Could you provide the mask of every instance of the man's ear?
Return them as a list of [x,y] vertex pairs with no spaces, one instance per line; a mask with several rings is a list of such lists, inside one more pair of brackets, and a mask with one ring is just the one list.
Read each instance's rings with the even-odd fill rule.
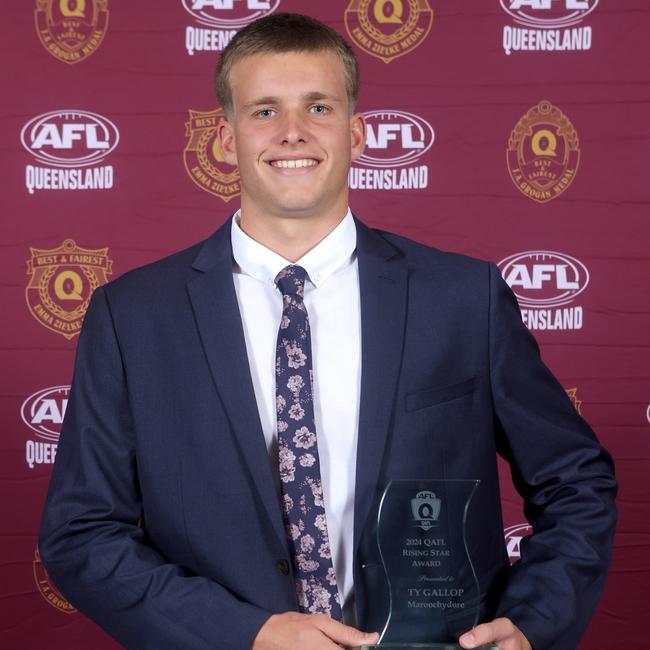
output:
[[234,166],[238,165],[236,149],[234,129],[230,122],[224,119],[219,122],[217,129],[217,133],[220,150],[224,161]]
[[355,113],[350,119],[351,151],[351,160],[355,160],[357,158],[363,153],[365,146],[367,129],[365,119],[361,113]]

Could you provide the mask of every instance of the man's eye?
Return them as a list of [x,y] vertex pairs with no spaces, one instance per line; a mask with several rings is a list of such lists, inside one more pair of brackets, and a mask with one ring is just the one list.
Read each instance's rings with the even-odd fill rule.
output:
[[315,105],[310,108],[311,112],[319,114],[324,114],[328,112],[329,111],[328,107],[327,107],[323,105]]
[[257,114],[259,117],[266,118],[273,116],[276,112],[272,109],[263,109],[259,111],[258,110]]

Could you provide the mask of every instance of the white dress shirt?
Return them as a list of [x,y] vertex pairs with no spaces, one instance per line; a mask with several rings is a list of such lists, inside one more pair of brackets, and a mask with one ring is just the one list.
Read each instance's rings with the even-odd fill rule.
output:
[[[325,506],[333,563],[342,600],[344,621],[354,623],[352,586],[353,515],[361,372],[361,331],[358,265],[356,258],[356,226],[349,210],[337,227],[315,247],[295,263],[306,269],[308,278],[305,284],[304,300],[310,322],[314,385],[314,412]],[[251,238],[239,228],[239,211],[232,220],[231,237],[234,261],[233,276],[244,332],[249,364],[260,420],[274,470],[278,475],[275,371],[276,343],[282,312],[282,297],[273,280],[279,271],[292,263]]]

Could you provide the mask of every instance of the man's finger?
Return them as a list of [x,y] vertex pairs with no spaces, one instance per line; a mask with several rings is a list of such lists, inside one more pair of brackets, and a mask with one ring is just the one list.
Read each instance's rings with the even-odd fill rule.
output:
[[324,615],[317,617],[317,627],[334,642],[349,646],[370,645],[376,644],[379,639],[379,634],[375,633],[365,633],[353,627],[343,624]]
[[517,629],[509,619],[505,618],[498,618],[491,622],[480,624],[460,637],[459,642],[462,647],[470,649],[485,644],[498,642],[514,635]]
[[462,647],[469,649],[478,647],[485,644],[498,644],[502,650],[532,650],[531,646],[526,637],[518,627],[514,625],[509,618],[498,618],[490,622],[479,625],[460,637],[459,642]]

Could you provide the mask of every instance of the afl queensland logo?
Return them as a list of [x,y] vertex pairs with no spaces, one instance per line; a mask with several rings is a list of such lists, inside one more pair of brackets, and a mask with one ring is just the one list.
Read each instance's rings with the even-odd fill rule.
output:
[[37,435],[26,441],[25,456],[27,466],[31,469],[40,465],[50,465],[54,463],[58,446],[59,437],[67,406],[70,389],[70,385],[60,385],[40,390],[29,396],[23,403],[21,407],[21,417],[25,425]]
[[113,167],[109,165],[100,165],[108,155],[114,151],[119,142],[119,131],[112,121],[96,113],[71,109],[44,113],[33,118],[22,127],[20,135],[21,143],[25,149],[40,165],[26,165],[26,187],[31,194],[37,189],[83,190],[88,189],[105,189],[113,187]]
[[345,25],[349,36],[360,49],[386,63],[410,53],[424,41],[430,31],[433,20],[433,12],[427,0],[351,0],[345,12]]
[[584,291],[589,282],[589,274],[586,266],[577,259],[568,255],[551,251],[528,251],[510,256],[501,261],[499,265],[505,280],[514,291],[520,305],[530,307],[556,307],[574,301],[578,295]]
[[[428,166],[419,163],[435,142],[435,133],[431,124],[420,116],[408,112],[392,110],[376,110],[363,113],[367,126],[367,140],[364,152],[355,162],[350,171],[349,185],[353,189],[419,189],[428,187]],[[358,166],[369,168],[360,170]]]
[[67,406],[70,389],[70,385],[61,385],[43,389],[29,396],[23,403],[21,409],[21,417],[26,426],[34,432],[40,438],[53,442],[58,442],[61,427]]
[[182,7],[203,27],[187,26],[185,34],[185,46],[189,55],[202,51],[222,51],[228,44],[237,31],[252,22],[263,16],[274,12],[280,6],[280,0],[181,0]]
[[400,111],[372,111],[363,113],[367,126],[367,139],[365,152],[357,159],[357,163],[372,167],[386,167],[405,166],[416,162],[432,147],[435,137],[434,130],[427,121],[414,114]]
[[589,282],[589,273],[587,267],[579,260],[563,253],[542,250],[518,253],[504,258],[498,264],[505,281],[512,289],[519,303],[523,320],[530,329],[581,329],[583,322],[583,311],[581,306],[565,307],[575,301],[586,288]]
[[521,558],[521,553],[520,549],[522,540],[533,533],[532,525],[531,527],[529,523],[522,523],[507,527],[504,530],[504,534],[507,551],[511,565],[513,564]]
[[499,0],[502,7],[517,23],[536,28],[551,28],[568,27],[579,23],[598,6],[599,0]]
[[228,29],[239,29],[263,16],[274,12],[280,4],[280,0],[182,0],[182,4],[185,10],[195,18],[199,23],[209,26]]
[[569,187],[575,178],[580,160],[580,153],[578,135],[572,124],[564,113],[548,101],[544,100],[529,110],[515,126],[510,135],[506,154],[508,168],[512,181],[522,194],[539,203],[547,202],[559,196]]
[[115,124],[103,116],[85,111],[65,110],[46,113],[31,119],[21,130],[21,142],[24,148],[40,162],[61,167],[76,167],[87,166],[99,163],[116,148],[119,141],[119,133]]
[[514,24],[504,26],[503,37],[503,49],[508,56],[514,51],[549,51],[554,52],[589,50],[592,44],[592,28],[588,25],[580,25],[590,13],[596,9],[600,0],[500,0],[502,9],[510,16]]
[[35,14],[36,31],[41,42],[47,51],[58,60],[71,64],[80,62],[95,52],[102,42],[107,31],[109,14],[108,9],[108,0],[37,0]]

